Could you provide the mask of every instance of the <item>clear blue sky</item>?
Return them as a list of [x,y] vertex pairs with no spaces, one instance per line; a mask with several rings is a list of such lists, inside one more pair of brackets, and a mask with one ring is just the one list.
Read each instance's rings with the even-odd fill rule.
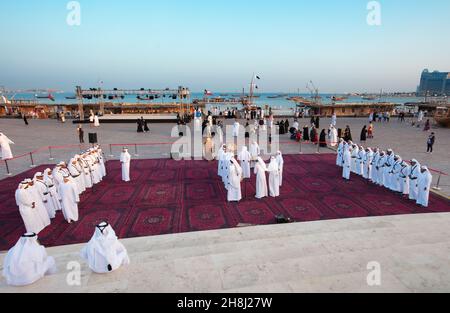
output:
[[2,49],[0,56],[0,85],[12,88],[53,88],[72,90],[77,83],[85,87],[96,86],[99,79],[103,80],[106,87],[143,87],[147,88],[188,86],[193,90],[236,91],[247,85],[254,71],[263,77],[260,86],[263,91],[293,91],[299,88],[304,92],[306,82],[312,79],[323,92],[378,91],[382,88],[386,90],[413,91],[418,84],[420,73],[424,68],[450,71],[448,31],[450,27],[450,0],[382,0],[382,26],[370,28],[366,22],[368,0],[277,0],[81,0],[81,27],[69,27],[66,22],[68,0],[0,0],[0,34]]

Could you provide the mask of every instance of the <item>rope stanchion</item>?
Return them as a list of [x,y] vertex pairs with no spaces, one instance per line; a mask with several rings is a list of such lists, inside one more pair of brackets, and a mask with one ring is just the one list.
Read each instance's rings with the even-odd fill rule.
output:
[[137,144],[134,144],[135,148],[135,152],[134,156],[137,157],[139,157]]
[[300,149],[299,154],[303,154],[302,149],[302,141],[301,139],[299,143]]
[[30,152],[30,155],[29,153],[31,162],[30,168],[33,168],[37,166],[34,164],[33,153],[34,152]]
[[6,172],[7,172],[6,176],[12,176],[12,174],[9,169],[8,163],[7,161],[9,160],[4,160],[6,168]]
[[441,191],[440,184],[442,173],[443,172],[439,172],[439,175],[436,186],[431,189],[438,191]]
[[52,147],[50,146],[48,147],[49,151],[49,160],[51,161],[55,160],[52,155]]
[[112,144],[109,145],[110,153],[109,157],[112,158],[114,157],[112,150]]

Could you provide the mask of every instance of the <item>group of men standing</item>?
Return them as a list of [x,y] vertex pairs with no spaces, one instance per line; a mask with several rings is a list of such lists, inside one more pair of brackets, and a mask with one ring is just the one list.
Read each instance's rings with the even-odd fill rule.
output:
[[427,166],[421,166],[419,162],[414,159],[409,163],[404,160],[391,149],[382,152],[379,148],[374,149],[370,148],[365,148],[350,141],[348,142],[341,139],[339,144],[336,164],[343,168],[343,178],[349,181],[351,173],[361,176],[377,185],[382,186],[406,197],[424,207],[428,207],[432,181],[432,175]]
[[53,170],[48,168],[43,172],[39,172],[34,175],[33,179],[27,179],[21,182],[18,187],[15,194],[16,201],[27,232],[37,234],[51,224],[51,219],[55,219],[57,211],[62,211],[65,219],[68,223],[77,222],[79,218],[78,207],[80,200],[80,195],[90,188],[102,181],[104,176],[106,176],[106,168],[101,149],[98,145],[79,155],[75,155],[68,163],[64,162],[60,162]]
[[[222,179],[226,190],[228,191],[227,198],[228,202],[238,202],[242,200],[242,194],[241,183],[246,179],[251,179],[251,168],[256,176],[256,198],[261,199],[269,196],[277,198],[280,194],[280,187],[282,186],[284,162],[282,154],[279,150],[276,156],[271,157],[270,165],[266,164],[261,157],[261,152],[259,146],[256,142],[252,142],[249,147],[244,146],[236,159],[234,150],[226,145],[222,146],[218,153],[218,174]],[[269,180],[267,184],[267,173],[269,173]]]

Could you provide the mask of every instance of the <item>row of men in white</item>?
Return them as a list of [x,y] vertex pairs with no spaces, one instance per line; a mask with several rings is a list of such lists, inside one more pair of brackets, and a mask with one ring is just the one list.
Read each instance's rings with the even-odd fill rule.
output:
[[[255,142],[250,145],[250,149],[244,146],[238,156],[239,164],[236,159],[233,151],[225,145],[218,151],[218,175],[221,177],[225,187],[228,192],[227,199],[229,202],[242,201],[241,181],[251,178],[251,168],[254,168],[254,173],[256,176],[256,198],[260,199],[268,196],[277,197],[280,195],[280,187],[282,186],[284,162],[282,154],[279,150],[277,155],[272,157],[268,167],[261,157],[259,145]],[[267,183],[266,173],[269,172],[269,182]]]
[[339,145],[336,164],[343,168],[343,178],[349,180],[351,173],[357,174],[378,185],[383,186],[393,191],[409,197],[410,200],[416,201],[419,206],[428,207],[429,203],[429,197],[432,181],[432,176],[427,166],[421,166],[419,162],[414,159],[409,163],[405,161],[391,149],[386,152],[379,149],[364,148],[351,142],[346,143],[342,138]]
[[[7,284],[14,286],[24,286],[32,284],[43,278],[46,275],[55,274],[57,270],[55,261],[53,257],[47,255],[46,249],[38,243],[38,236],[34,233],[28,233],[21,237],[13,248],[9,250],[5,258],[2,273],[6,280]],[[119,241],[112,227],[108,223],[104,222],[96,226],[95,232],[92,238],[81,251],[81,256],[88,264],[90,269],[94,272],[100,274],[110,273],[118,269],[124,265],[128,265],[130,262],[126,248]]]
[[51,224],[51,219],[55,218],[58,211],[62,211],[65,219],[68,223],[77,222],[79,218],[78,208],[78,204],[80,200],[80,195],[88,189],[101,182],[106,174],[106,169],[101,148],[97,146],[90,149],[84,153],[73,157],[68,164],[61,162],[53,169],[48,168],[43,172],[36,173],[33,179],[27,179],[21,182],[15,194],[16,201],[27,232],[38,234],[44,229]]

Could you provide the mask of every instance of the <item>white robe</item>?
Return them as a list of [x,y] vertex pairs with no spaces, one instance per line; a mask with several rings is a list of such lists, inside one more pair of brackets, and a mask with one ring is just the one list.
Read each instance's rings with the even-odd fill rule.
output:
[[97,116],[95,116],[94,119],[94,125],[95,127],[99,127],[100,125],[99,117]]
[[251,156],[247,149],[247,147],[243,147],[238,159],[239,159],[243,172],[243,178],[248,179],[246,178],[251,178],[251,170],[250,166]]
[[8,138],[8,137],[3,134],[0,137],[0,148],[1,156],[2,160],[6,160],[14,158],[13,157],[13,156],[10,145],[15,143]]
[[239,137],[239,133],[240,125],[238,122],[235,122],[233,126],[233,137]]
[[224,162],[225,152],[222,147],[218,152],[218,175],[219,177],[223,177],[224,176],[223,169]]
[[229,177],[228,186],[228,191],[227,198],[228,202],[237,201],[238,201],[242,200],[241,183],[242,174],[242,170],[241,167],[236,163],[238,162],[232,162],[234,163],[230,165],[228,179]]
[[81,252],[81,257],[88,262],[90,268],[94,273],[103,274],[115,271],[124,265],[128,265],[130,261],[127,251],[123,244],[118,239],[114,231],[111,226],[106,227],[102,233],[100,229],[96,228],[94,235]]
[[50,275],[56,273],[56,269],[55,260],[47,255],[45,248],[37,243],[37,237],[35,236],[30,238],[22,236],[13,248],[9,250],[5,258],[3,268],[3,275],[5,278],[8,285],[17,286],[26,286],[35,283],[46,275]]
[[377,184],[378,182],[378,174],[377,165],[380,158],[380,156],[379,152],[375,152],[371,163],[371,175],[370,179],[372,182],[373,183]]
[[80,194],[86,191],[86,188],[84,176],[82,171],[75,163],[75,165],[71,163],[68,165],[68,169],[73,180],[74,184],[76,184],[78,192]]
[[347,148],[349,147],[344,147],[343,162],[343,178],[347,180],[351,179],[350,178],[352,162],[351,154],[349,149]]
[[284,159],[282,155],[283,154],[277,154],[276,159],[279,169],[279,179],[280,187],[281,187],[283,183],[283,179],[284,163]]
[[343,165],[343,161],[344,147],[344,142],[340,143],[337,150],[336,165],[340,167],[344,166]]
[[74,185],[69,182],[65,183],[59,184],[59,193],[61,197],[62,210],[66,221],[71,222],[77,222],[79,218],[78,205],[80,201],[79,196],[75,189]]
[[408,195],[409,193],[409,179],[410,167],[407,163],[403,164],[399,174],[399,192],[400,192],[404,195]]
[[226,189],[228,190],[229,178],[230,164],[232,157],[233,159],[233,154],[230,152],[226,152],[224,156],[223,169],[223,174],[222,180]]
[[55,210],[56,211],[60,211],[62,210],[61,206],[60,199],[55,183],[53,177],[48,175],[46,170],[46,174],[44,176],[44,180],[48,188],[48,189],[50,196],[50,200]]
[[366,151],[365,157],[363,161],[363,177],[366,179],[371,180],[372,176],[372,164],[374,153],[371,151],[367,152]]
[[356,172],[358,175],[363,176],[364,172],[364,162],[366,155],[366,151],[361,149],[358,153],[357,159],[356,162]]
[[421,173],[420,172],[421,165],[420,164],[416,164],[416,165],[411,167],[409,177],[410,181],[409,190],[409,196],[410,200],[417,200],[419,195],[418,194],[418,180]]
[[267,179],[266,174],[267,168],[264,162],[261,160],[262,161],[256,163],[255,167],[254,172],[256,176],[256,198],[261,199],[265,197],[268,197],[268,190]]
[[25,226],[27,232],[31,232],[37,234],[38,234],[48,226],[39,214],[36,208],[33,208],[33,202],[34,202],[28,189],[20,188],[16,190],[15,195],[16,202],[19,208],[19,211]]
[[122,165],[122,179],[124,182],[128,182],[131,180],[130,177],[130,171],[131,159],[131,155],[127,152],[121,154],[120,161]]
[[89,163],[86,158],[82,158],[80,164],[82,168],[83,172],[83,175],[82,175],[84,179],[86,189],[92,188],[93,186],[93,176],[91,175],[91,171]]
[[334,114],[333,113],[332,120],[331,124],[334,126],[338,125],[337,124],[337,116],[338,115]]
[[43,202],[49,216],[51,220],[52,219],[56,217],[56,209],[51,198],[51,196],[48,187],[43,180],[35,180],[35,186],[36,188],[42,196]]
[[418,180],[418,193],[417,204],[426,207],[428,207],[429,203],[429,197],[431,189],[432,181],[432,177],[431,173],[427,170],[426,172],[422,173],[420,173]]
[[258,144],[256,143],[252,143],[249,148],[250,148],[249,150],[252,160],[251,165],[252,169],[255,165],[257,159],[260,155],[260,148]]
[[267,170],[269,173],[269,195],[272,197],[276,197],[280,196],[280,180],[278,162],[274,158],[269,165]]
[[393,181],[393,174],[391,174],[395,161],[394,159],[395,157],[394,153],[390,154],[392,155],[387,155],[385,164],[384,169],[384,182],[383,184],[386,188],[391,189],[392,189]]
[[360,148],[356,147],[352,150],[351,155],[351,172],[357,174],[357,161],[359,150],[359,149]]
[[46,206],[45,208],[44,199],[45,201],[43,194],[41,194],[37,187],[35,182],[34,186],[30,186],[27,190],[29,191],[32,202],[35,202],[35,207],[41,219],[46,226],[49,226],[51,223],[49,212],[48,213]]
[[338,145],[338,133],[336,129],[334,127],[330,129],[330,133],[328,134],[329,142],[329,146],[334,147]]
[[393,172],[391,180],[391,190],[397,192],[402,192],[402,190],[400,188],[400,173],[402,169],[402,162],[404,162],[400,159],[394,163],[392,171]]

